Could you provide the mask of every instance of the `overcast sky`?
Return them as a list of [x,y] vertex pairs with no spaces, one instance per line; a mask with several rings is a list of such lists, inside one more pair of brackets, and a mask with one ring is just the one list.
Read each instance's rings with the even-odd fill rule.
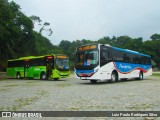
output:
[[[97,40],[105,36],[110,36],[108,37],[116,36],[116,37],[120,36],[125,35],[129,36],[133,38],[141,37],[145,40],[149,39],[152,34],[156,33],[160,33],[160,0],[12,0],[21,6],[21,10],[24,14],[28,16],[35,15],[40,17],[43,22],[49,22],[52,29],[53,33],[51,37],[47,36],[46,32],[42,33],[55,45],[59,44],[61,40],[69,40],[69,41],[85,39],[93,40]],[[36,28],[37,32],[39,29],[37,26]]]

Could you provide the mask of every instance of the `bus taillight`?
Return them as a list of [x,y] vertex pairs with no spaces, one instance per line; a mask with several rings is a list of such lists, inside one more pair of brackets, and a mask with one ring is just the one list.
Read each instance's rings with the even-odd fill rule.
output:
[[28,59],[23,60],[26,62],[31,61]]
[[53,59],[53,57],[52,56],[48,56],[47,59]]

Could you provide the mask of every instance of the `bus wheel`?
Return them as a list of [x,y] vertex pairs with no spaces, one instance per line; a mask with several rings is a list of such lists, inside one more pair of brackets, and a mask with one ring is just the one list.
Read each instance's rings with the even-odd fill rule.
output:
[[54,80],[58,80],[60,78],[54,78]]
[[21,76],[19,72],[16,74],[16,78],[19,79],[21,78]]
[[111,77],[112,78],[108,81],[112,83],[116,82],[117,78],[117,74],[114,72],[112,72]]
[[97,80],[90,80],[91,83],[97,83]]
[[139,74],[139,80],[143,80],[143,73],[142,70]]
[[45,80],[46,78],[46,74],[43,72],[42,71],[40,78],[41,80]]

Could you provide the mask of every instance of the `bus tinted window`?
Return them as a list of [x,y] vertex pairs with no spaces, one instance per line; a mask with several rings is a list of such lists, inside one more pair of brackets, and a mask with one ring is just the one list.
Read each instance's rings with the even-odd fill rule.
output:
[[123,51],[123,56],[122,54],[124,62],[129,62],[129,54],[128,53],[124,53]]
[[101,46],[100,56],[100,60],[101,64],[100,62],[101,66],[102,66],[109,62],[111,62],[113,60],[112,55],[112,48],[110,47],[105,46]]
[[112,53],[113,57],[113,61],[118,62],[123,62],[124,60],[124,58],[121,51],[115,50],[114,49]]
[[41,66],[45,65],[44,62],[45,64],[44,59],[45,58],[37,58],[35,59],[31,59],[30,65],[33,66]]
[[133,64],[151,64],[151,58],[150,57],[141,55],[142,54],[134,53],[123,50],[119,49],[121,50],[113,49],[112,56],[113,54],[113,61],[118,62],[135,63]]
[[19,61],[8,61],[8,65],[9,69],[11,67],[22,67],[24,64],[22,60],[17,60]]
[[110,48],[104,47],[101,49],[101,59],[104,61],[110,61],[111,60],[111,56],[112,52]]
[[151,62],[151,58],[145,56],[141,56],[141,64],[149,64],[150,66]]

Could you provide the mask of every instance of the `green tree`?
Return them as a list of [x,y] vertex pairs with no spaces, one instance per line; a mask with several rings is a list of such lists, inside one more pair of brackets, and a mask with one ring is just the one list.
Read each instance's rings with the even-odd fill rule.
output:
[[40,18],[40,17],[33,15],[29,17],[33,22],[34,25],[37,21],[39,24],[40,26],[42,24],[40,24],[42,21]]
[[[5,0],[1,0],[0,5],[0,55],[1,59],[5,59],[9,57],[9,56],[13,56],[14,55],[13,48],[15,45],[13,37],[12,39],[11,36],[12,35],[11,32],[13,28],[14,30],[15,31],[13,32],[18,33],[15,26],[14,28],[10,26],[13,24],[12,22],[14,15],[12,11],[11,10],[10,4]],[[15,6],[14,10],[15,8],[15,10],[19,9],[19,6]]]
[[38,55],[53,54],[54,52],[54,46],[53,45],[46,37],[42,36],[38,33],[34,31],[35,46],[35,50],[36,54],[34,55]]
[[44,25],[41,24],[42,20],[41,21],[40,17],[33,15],[29,17],[33,22],[34,26],[37,21],[38,23],[38,25],[42,26],[40,30],[39,31],[40,36],[42,34],[42,30],[43,32],[44,30],[49,32],[48,36],[51,36],[53,32],[51,28],[47,29],[44,27],[49,26],[50,26],[50,23],[46,22],[42,24]]
[[46,30],[44,31],[49,31],[49,36],[51,36],[53,32],[51,28],[47,29],[45,27],[50,25],[50,23],[46,22],[45,22],[42,27],[39,31],[40,34],[42,34],[42,31]]
[[[31,20],[20,11],[20,6],[18,5],[14,2],[13,1],[9,3],[7,0],[1,0],[0,5],[0,26],[0,54],[1,58],[6,58],[6,59],[15,57],[19,54],[21,55],[24,49],[20,49],[23,48],[25,48],[28,43],[32,42],[33,39],[28,39],[29,37],[31,38],[33,37],[32,32],[33,27],[32,22]],[[29,45],[27,48],[29,47],[29,49],[33,48],[33,46]],[[26,44],[23,44],[24,43]]]
[[152,40],[145,41],[143,44],[143,52],[152,56],[152,58],[156,63],[158,68],[160,68],[160,56],[159,58],[160,54],[160,46],[159,48],[160,44],[160,34],[154,34],[150,37]]
[[107,37],[104,37],[100,39],[97,41],[95,42],[97,43],[106,44],[110,44],[111,46],[111,41],[110,37],[106,36]]
[[151,39],[152,40],[160,40],[160,34],[154,34],[150,37]]
[[134,38],[136,39],[132,39],[127,42],[126,43],[124,46],[125,49],[128,49],[133,50],[138,52],[142,52],[142,47],[143,49],[142,45],[143,47],[143,42],[142,38]]
[[67,52],[70,46],[71,46],[71,42],[67,40],[62,40],[59,45],[60,48]]
[[133,39],[127,36],[121,36],[119,37],[115,40],[115,46],[122,48],[126,48],[126,44],[127,44]]

